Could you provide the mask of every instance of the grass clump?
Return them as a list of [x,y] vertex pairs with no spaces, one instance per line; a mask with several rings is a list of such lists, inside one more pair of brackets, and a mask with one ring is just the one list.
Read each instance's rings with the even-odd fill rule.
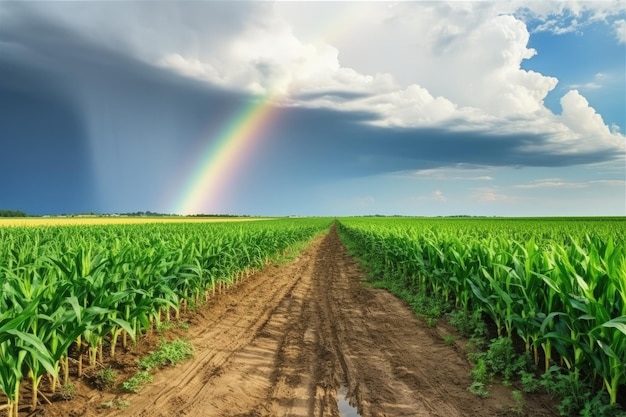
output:
[[128,392],[137,393],[146,385],[153,381],[153,376],[147,371],[139,371],[132,377],[128,380],[123,383],[122,386],[123,389]]
[[76,391],[75,386],[70,382],[67,383],[63,385],[62,385],[60,390],[59,391],[59,395],[63,400],[68,401],[72,399],[75,395]]
[[190,325],[186,322],[182,321],[173,321],[167,320],[158,324],[156,329],[159,334],[173,329],[177,329],[188,330]]
[[451,346],[455,344],[456,338],[454,335],[449,335],[449,334],[444,336],[443,340],[445,345]]
[[486,398],[489,397],[489,393],[485,387],[483,383],[476,381],[472,383],[472,384],[468,389],[469,391],[478,396],[482,398]]
[[521,380],[523,392],[530,393],[537,391],[541,387],[541,383],[539,379],[537,379],[534,373],[522,370],[519,374]]
[[515,414],[520,415],[524,415],[524,410],[525,402],[523,394],[519,391],[515,390],[511,392],[515,404],[512,408],[512,410]]
[[130,402],[125,400],[115,399],[101,403],[101,408],[108,409],[119,409],[119,410],[127,408],[130,406]]
[[575,373],[570,372],[558,366],[552,366],[549,371],[541,376],[540,385],[551,395],[560,399],[560,403],[557,407],[559,413],[563,416],[579,415],[585,417],[622,417],[626,416],[626,412],[617,405],[609,405],[606,392],[595,392],[591,383],[582,379],[577,377]]
[[148,370],[156,367],[165,366],[172,366],[194,355],[194,347],[187,339],[176,339],[168,342],[162,340],[159,345],[157,350],[138,362],[139,367]]
[[468,356],[475,364],[474,368],[471,372],[470,375],[474,381],[483,384],[482,389],[493,380],[494,376],[499,376],[503,377],[503,384],[511,387],[514,377],[524,374],[527,380],[524,390],[527,392],[533,387],[532,376],[534,375],[528,372],[531,368],[532,361],[528,355],[517,356],[514,351],[512,340],[506,337],[501,337],[492,340],[487,351],[483,352],[472,353]]
[[192,343],[185,339],[176,339],[172,341],[167,341],[161,340],[156,351],[138,361],[138,365],[142,370],[137,373],[127,381],[122,384],[122,388],[126,391],[136,393],[140,391],[143,386],[153,381],[153,377],[150,373],[151,369],[163,366],[172,366],[194,355],[194,349]]
[[470,373],[470,375],[475,382],[479,382],[485,384],[491,382],[493,374],[488,370],[487,364],[485,359],[481,358],[477,362],[473,369]]
[[457,329],[462,336],[469,338],[473,336],[483,336],[486,332],[486,327],[482,319],[482,311],[478,310],[471,312],[462,309],[458,309],[450,312],[447,316],[449,323]]
[[114,386],[117,376],[116,371],[109,367],[108,368],[104,368],[98,371],[94,376],[92,380],[93,384],[97,389],[102,390],[110,389]]

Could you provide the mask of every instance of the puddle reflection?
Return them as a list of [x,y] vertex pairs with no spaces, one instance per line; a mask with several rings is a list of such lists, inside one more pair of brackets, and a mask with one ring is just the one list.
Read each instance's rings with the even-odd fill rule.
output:
[[340,416],[345,417],[361,417],[356,407],[352,406],[346,397],[348,390],[346,386],[341,386],[338,391],[337,398],[338,396],[338,407]]

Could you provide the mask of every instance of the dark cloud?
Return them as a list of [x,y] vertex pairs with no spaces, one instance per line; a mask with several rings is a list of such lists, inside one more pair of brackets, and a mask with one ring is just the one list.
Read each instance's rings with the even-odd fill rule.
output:
[[92,211],[97,204],[97,197],[93,190],[89,150],[85,140],[86,132],[80,113],[70,98],[42,81],[38,73],[22,67],[0,64],[0,171],[0,207],[21,209],[34,214]]
[[274,156],[280,155],[286,165],[294,172],[302,172],[309,176],[318,171],[321,177],[344,176],[360,176],[464,164],[487,166],[503,166],[558,167],[599,162],[613,159],[618,156],[608,151],[571,154],[542,151],[532,151],[528,149],[546,149],[547,136],[526,134],[496,134],[477,131],[463,132],[432,128],[395,128],[370,126],[367,122],[375,119],[375,115],[367,113],[341,112],[329,109],[283,109],[277,135],[269,140],[267,149]]
[[[54,37],[58,32],[58,27],[66,27],[81,38],[99,43],[127,53],[140,53],[144,58],[159,59],[163,51],[175,51],[184,55],[209,53],[222,43],[224,38],[241,32],[271,11],[273,6],[269,3],[258,2],[154,1],[12,1],[2,1],[0,9],[0,18],[3,26],[22,26],[42,23],[52,29],[50,43],[55,43]],[[30,36],[24,31],[19,31],[19,37]]]
[[301,100],[312,100],[322,98],[330,99],[336,101],[348,101],[356,99],[368,97],[370,94],[354,92],[346,91],[322,91],[320,92],[315,92],[303,93],[295,95],[294,98]]
[[[0,206],[18,207],[32,213],[40,212],[39,207],[47,207],[45,211],[126,211],[155,209],[166,184],[179,184],[177,179],[186,168],[190,153],[201,146],[197,143],[211,127],[232,116],[250,97],[212,87],[202,83],[181,77],[166,70],[146,64],[105,46],[88,41],[73,32],[36,17],[0,27],[0,114],[0,141],[4,190],[0,199]],[[34,155],[39,155],[48,162],[39,161]]]

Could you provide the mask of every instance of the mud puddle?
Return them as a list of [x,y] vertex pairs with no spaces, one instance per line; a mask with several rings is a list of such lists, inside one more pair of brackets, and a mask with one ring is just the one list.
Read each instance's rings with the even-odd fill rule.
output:
[[347,398],[348,390],[346,386],[341,386],[337,393],[337,401],[339,413],[341,417],[362,417],[358,412],[357,408],[353,406]]

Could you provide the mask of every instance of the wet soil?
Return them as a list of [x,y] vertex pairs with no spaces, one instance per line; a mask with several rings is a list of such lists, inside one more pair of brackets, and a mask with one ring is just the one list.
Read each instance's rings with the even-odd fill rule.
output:
[[[403,302],[384,290],[371,288],[366,282],[364,273],[346,251],[334,229],[318,238],[290,264],[269,267],[252,275],[224,293],[215,297],[190,320],[190,330],[170,332],[167,337],[181,336],[190,339],[195,348],[195,357],[172,368],[159,369],[155,374],[154,381],[137,394],[123,393],[119,390],[99,391],[89,387],[87,377],[77,383],[75,399],[44,404],[34,415],[51,416],[126,416],[149,417],[184,416],[340,416],[338,397],[350,403],[362,417],[403,416],[499,416],[516,415],[510,387],[492,386],[489,398],[482,399],[469,392],[471,366],[459,339],[453,347],[444,343],[444,336],[454,331],[442,323],[430,329]],[[158,337],[143,339],[138,347],[116,359],[113,365],[119,371],[120,379],[132,374],[136,357],[152,348]],[[537,416],[557,415],[544,397],[526,398],[522,415]]]

